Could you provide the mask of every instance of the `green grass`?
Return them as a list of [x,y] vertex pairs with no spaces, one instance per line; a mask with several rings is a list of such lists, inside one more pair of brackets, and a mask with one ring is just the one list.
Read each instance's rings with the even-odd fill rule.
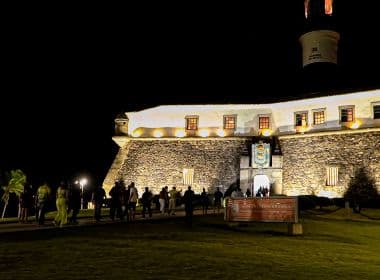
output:
[[[347,217],[344,209],[336,210],[308,212],[300,218],[305,232],[303,236],[286,236],[287,224],[255,223],[236,226],[227,225],[220,216],[211,216],[195,217],[193,227],[187,227],[182,218],[167,220],[96,226],[56,229],[0,235],[0,279],[185,279],[348,279],[379,279],[380,271],[380,221],[369,219],[360,215]],[[380,210],[373,210],[372,215],[379,215]]]

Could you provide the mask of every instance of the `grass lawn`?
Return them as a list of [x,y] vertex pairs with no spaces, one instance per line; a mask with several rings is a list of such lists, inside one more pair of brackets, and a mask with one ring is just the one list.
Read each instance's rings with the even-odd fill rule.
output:
[[[339,279],[380,279],[380,220],[370,219],[361,215],[350,215],[348,220],[343,208],[342,210],[321,212],[317,211],[305,213],[301,218],[304,230],[304,236],[286,236],[287,228],[286,224],[258,223],[236,226],[229,226],[224,223],[222,216],[209,216],[195,217],[193,227],[186,226],[182,218],[139,222],[132,224],[118,224],[45,230],[31,232],[6,234],[0,235],[0,279],[185,279]],[[369,214],[380,216],[379,209]]]

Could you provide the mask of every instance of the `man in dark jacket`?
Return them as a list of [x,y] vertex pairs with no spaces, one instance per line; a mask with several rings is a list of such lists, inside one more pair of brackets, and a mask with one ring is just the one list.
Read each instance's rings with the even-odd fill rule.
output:
[[94,217],[97,222],[99,222],[101,218],[101,209],[105,199],[106,195],[105,191],[102,186],[99,186],[94,192],[92,196],[92,201],[94,205],[95,210],[94,213]]
[[192,223],[193,209],[194,191],[191,190],[191,186],[188,186],[188,190],[184,193],[183,200],[183,201],[185,205],[186,221],[190,226]]
[[77,184],[71,185],[69,192],[69,196],[68,211],[69,214],[71,210],[72,212],[71,216],[69,219],[69,223],[72,224],[77,224],[77,216],[79,212],[79,210],[81,206],[81,192],[79,184],[75,183]]

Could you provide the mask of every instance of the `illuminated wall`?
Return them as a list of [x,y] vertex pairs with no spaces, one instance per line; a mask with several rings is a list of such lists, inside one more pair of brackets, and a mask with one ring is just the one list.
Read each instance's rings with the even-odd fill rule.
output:
[[105,181],[104,188],[108,194],[114,180],[122,178],[127,184],[134,181],[141,197],[143,190],[147,185],[156,195],[166,184],[170,188],[175,185],[184,192],[188,186],[184,184],[183,169],[194,169],[193,189],[196,193],[200,193],[204,187],[205,189],[214,192],[216,187],[222,185],[225,190],[232,184],[239,180],[240,171],[239,167],[241,154],[247,150],[248,140],[243,138],[235,139],[224,138],[211,140],[204,139],[174,140],[149,139],[145,140],[133,139],[120,149],[120,153],[116,159]]
[[[364,167],[370,172],[376,181],[378,190],[380,191],[380,129],[357,131],[333,132],[322,134],[306,135],[296,135],[280,137],[281,146],[283,157],[283,193],[290,195],[313,194],[324,196],[339,197],[343,195],[347,187],[348,183],[354,174],[355,168]],[[336,169],[338,174],[336,185],[328,186],[326,170],[330,167]]]

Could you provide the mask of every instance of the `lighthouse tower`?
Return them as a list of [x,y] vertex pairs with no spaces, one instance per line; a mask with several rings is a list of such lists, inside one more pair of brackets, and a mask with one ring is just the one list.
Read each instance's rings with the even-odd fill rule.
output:
[[334,79],[337,79],[338,45],[340,35],[337,30],[335,4],[335,0],[304,0],[305,21],[303,34],[299,38],[302,48],[302,60],[304,75],[304,80],[310,89],[317,90],[325,90],[336,84]]

